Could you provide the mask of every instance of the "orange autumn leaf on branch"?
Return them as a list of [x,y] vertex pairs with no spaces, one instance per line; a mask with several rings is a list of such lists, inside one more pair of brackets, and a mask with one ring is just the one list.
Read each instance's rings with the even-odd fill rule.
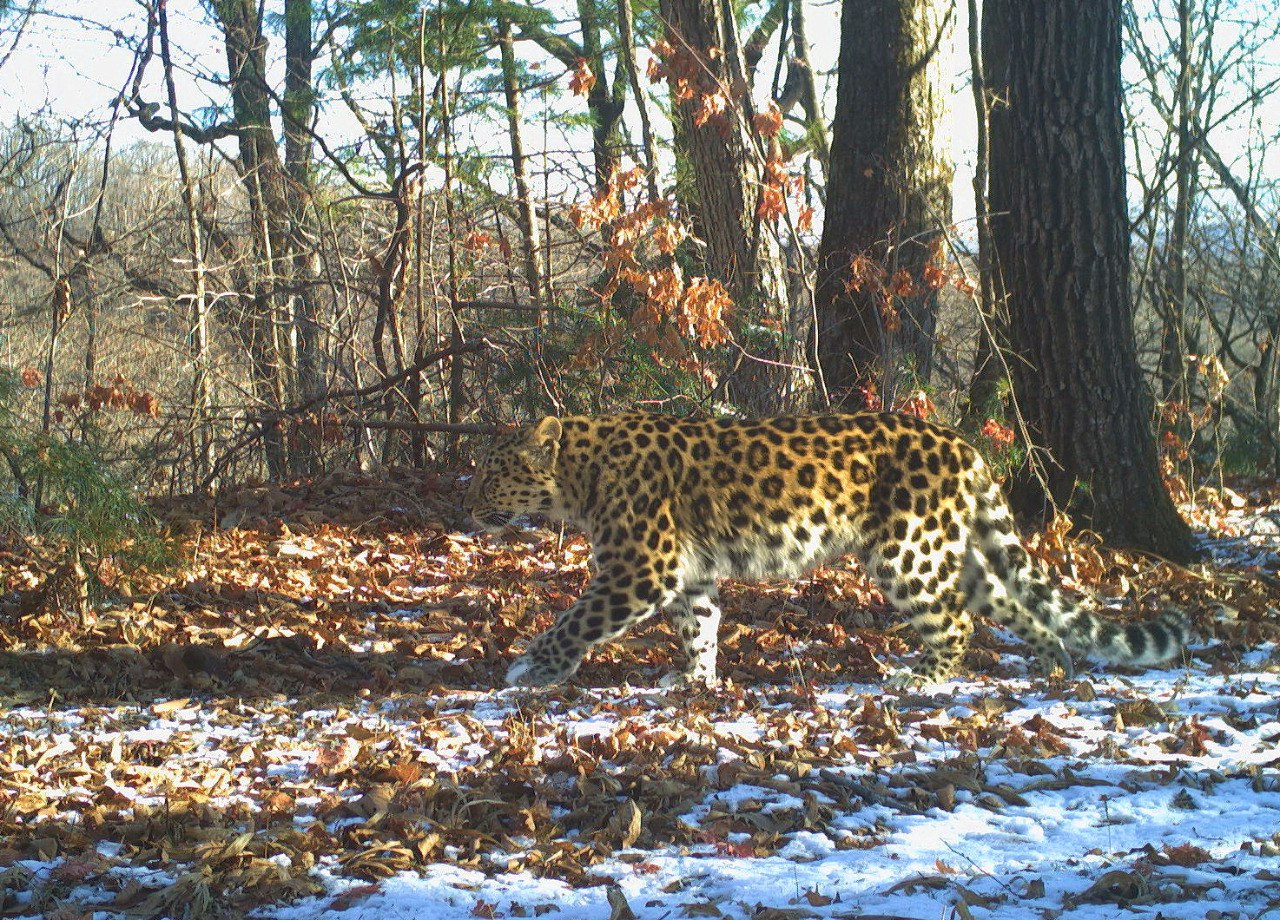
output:
[[649,60],[646,69],[647,76],[651,83],[656,83],[673,75],[667,63],[676,56],[676,49],[667,39],[660,39],[652,45],[652,55]]
[[803,177],[791,174],[782,160],[775,157],[765,163],[761,197],[757,205],[756,216],[761,219],[775,221],[781,218],[786,212],[786,196],[788,189],[799,193],[803,188]]
[[489,246],[493,241],[492,235],[484,231],[478,230],[472,230],[465,238],[463,242],[464,247],[473,252],[478,252]]
[[153,394],[144,392],[134,392],[127,395],[126,401],[129,409],[138,415],[144,415],[154,418],[158,418],[160,413],[160,402]]
[[853,293],[860,292],[865,286],[875,290],[883,287],[885,273],[883,267],[874,259],[865,253],[858,253],[850,259],[849,276],[844,285],[846,292]]
[[889,290],[894,296],[901,297],[909,297],[916,293],[915,285],[909,272],[905,269],[898,269],[894,274],[891,280]]
[[[643,181],[644,169],[638,166],[628,170],[615,169],[604,187],[595,192],[587,204],[573,204],[569,210],[570,218],[578,228],[597,229],[620,219],[623,215],[623,205],[622,196],[624,192],[635,188]],[[665,203],[648,206],[640,218],[647,219],[658,210],[665,210]]]
[[[671,216],[672,206],[669,200],[639,201],[628,207],[624,194],[641,187],[646,172],[639,166],[625,170],[615,170],[604,187],[596,191],[588,203],[571,206],[570,215],[579,228],[604,231],[606,236],[604,254],[605,280],[593,292],[603,300],[609,300],[625,285],[637,295],[637,302],[626,318],[627,335],[651,349],[654,360],[664,365],[672,363],[695,374],[705,370],[693,347],[710,348],[731,340],[727,317],[733,303],[721,283],[701,277],[686,281],[678,262],[671,258],[689,234],[688,228]],[[617,346],[621,327],[615,325],[602,331],[586,349],[594,358]]]
[[756,215],[759,219],[767,221],[778,221],[785,213],[785,197],[781,188],[771,184],[767,184],[762,187],[760,199],[757,205]]
[[697,100],[698,107],[694,114],[695,123],[700,127],[709,123],[720,128],[724,126],[729,94],[726,87],[720,85],[707,68],[706,61],[718,59],[723,53],[717,48],[707,49],[705,60],[682,43],[679,47],[664,39],[655,42],[651,49],[654,56],[648,63],[647,74],[651,82],[667,81],[674,100],[680,104]]
[[664,220],[657,224],[652,234],[652,238],[660,253],[664,255],[670,255],[674,254],[680,243],[689,236],[688,230],[681,224],[668,220]]
[[926,286],[931,290],[938,290],[946,283],[947,279],[946,274],[942,267],[935,262],[930,261],[923,269],[923,279]]
[[611,178],[611,183],[620,191],[630,191],[640,186],[644,176],[644,169],[638,165],[627,170],[616,170]]
[[646,75],[651,83],[657,83],[666,78],[665,68],[659,58],[655,57],[650,57],[646,66]]
[[914,416],[921,419],[928,419],[937,412],[935,405],[924,390],[915,390],[895,408],[895,411]]
[[776,103],[771,100],[765,112],[757,113],[753,116],[753,125],[755,129],[762,137],[770,138],[779,133],[783,124],[783,113]]
[[682,333],[696,338],[702,347],[707,348],[724,343],[730,339],[730,333],[726,318],[732,307],[732,299],[719,280],[700,277],[692,279],[686,290],[682,305],[682,314],[679,318]]
[[987,418],[981,430],[981,434],[996,444],[1005,445],[1010,445],[1016,440],[1013,430],[992,418]]
[[883,290],[880,294],[878,307],[884,331],[891,333],[899,331],[902,326],[901,317],[893,302],[893,298],[890,292]]
[[[108,410],[128,410],[136,415],[158,418],[161,412],[160,400],[152,393],[137,389],[118,373],[108,384],[87,384],[82,391],[64,392],[56,397],[55,404],[67,410],[76,411],[83,409],[92,413]],[[60,411],[58,421],[65,417]]]
[[579,57],[576,62],[570,81],[570,88],[574,95],[586,96],[596,83],[597,79],[586,59]]
[[729,99],[722,90],[718,89],[713,92],[703,94],[693,117],[694,126],[701,127],[709,123],[720,124],[727,110]]

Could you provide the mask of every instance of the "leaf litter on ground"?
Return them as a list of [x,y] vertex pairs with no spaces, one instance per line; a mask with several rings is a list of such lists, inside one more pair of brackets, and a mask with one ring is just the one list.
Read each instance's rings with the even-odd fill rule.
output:
[[1031,677],[1021,647],[1002,630],[980,630],[965,679],[901,694],[883,689],[885,666],[914,650],[910,636],[858,572],[832,566],[799,583],[726,584],[721,690],[652,690],[676,654],[668,627],[656,622],[592,656],[575,685],[537,694],[494,689],[511,655],[577,597],[589,577],[589,548],[581,535],[527,531],[508,541],[459,532],[455,480],[419,474],[387,484],[348,473],[289,488],[264,487],[164,509],[187,538],[190,561],[179,576],[136,580],[84,622],[74,614],[22,606],[37,580],[19,546],[0,546],[0,755],[0,917],[565,917],[936,917],[1060,918],[1257,916],[1280,907],[1280,679],[1275,488],[1256,484],[1213,499],[1202,542],[1212,561],[1189,569],[1110,550],[1058,523],[1029,542],[1054,575],[1126,616],[1181,606],[1205,638],[1179,666],[1159,671],[1093,671],[1069,681]]

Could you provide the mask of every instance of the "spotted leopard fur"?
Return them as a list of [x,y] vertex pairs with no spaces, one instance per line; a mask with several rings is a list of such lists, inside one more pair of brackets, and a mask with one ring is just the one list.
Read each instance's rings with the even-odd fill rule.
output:
[[612,639],[662,607],[668,610],[686,657],[682,680],[715,682],[718,622],[717,577],[762,578],[794,577],[848,553],[858,558],[893,606],[907,616],[927,646],[913,678],[932,682],[953,673],[971,636],[975,613],[1006,625],[1030,645],[1046,669],[1073,667],[1064,645],[1107,662],[1141,665],[1160,663],[1177,654],[1189,636],[1182,617],[1170,613],[1148,624],[1116,624],[1075,606],[1045,578],[1019,542],[1006,501],[979,453],[954,430],[909,416],[873,413],[743,420],[689,420],[656,414],[636,413],[601,417],[549,418],[496,440],[479,465],[465,502],[478,522],[494,530],[521,513],[538,513],[577,524],[590,532],[597,572],[585,593],[509,667],[509,685],[544,686],[570,678],[592,646]]

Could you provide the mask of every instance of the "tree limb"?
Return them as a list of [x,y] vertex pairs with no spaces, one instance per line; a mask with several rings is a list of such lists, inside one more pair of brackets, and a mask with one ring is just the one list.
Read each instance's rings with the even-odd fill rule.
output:
[[158,114],[161,107],[159,103],[144,102],[136,98],[126,102],[126,108],[146,130],[155,133],[168,133],[177,132],[201,144],[211,144],[221,139],[238,135],[240,128],[233,122],[222,122],[206,128],[200,128],[188,122],[177,123]]

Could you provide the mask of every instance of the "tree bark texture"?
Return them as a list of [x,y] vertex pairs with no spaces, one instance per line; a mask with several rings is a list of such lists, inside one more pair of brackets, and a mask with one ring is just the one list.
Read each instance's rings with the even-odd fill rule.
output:
[[641,151],[646,172],[646,185],[650,202],[658,202],[661,196],[658,186],[658,172],[656,146],[648,110],[648,100],[641,80],[637,63],[634,30],[634,13],[631,0],[617,0],[618,42],[618,55],[621,66],[625,71],[641,126]]
[[[988,11],[1000,24],[1007,50],[1006,87],[992,87],[1008,104],[1003,117],[993,122],[991,138],[991,203],[994,241],[1008,296],[1014,392],[1034,442],[1050,453],[1044,472],[1049,495],[1061,506],[1074,499],[1090,525],[1110,541],[1182,561],[1193,556],[1191,536],[1163,486],[1138,363],[1128,285],[1129,256],[1121,104],[1121,0],[1066,4],[1051,0],[988,0]],[[1014,485],[1014,503],[1020,511],[1043,515],[1049,503],[1038,478],[1023,474]]]
[[[949,93],[942,83],[941,51],[951,30],[951,7],[942,0],[843,0],[839,72],[816,295],[818,325],[817,350],[829,393],[835,405],[862,405],[858,390],[870,382],[878,385],[887,405],[901,391],[930,378],[936,319],[936,288],[925,283],[924,269],[934,257],[951,215],[952,167],[937,136]],[[873,278],[855,279],[850,269],[856,257],[877,268]],[[911,281],[910,293],[889,294],[894,276]]]
[[[283,169],[271,124],[271,101],[266,74],[266,44],[255,0],[217,0],[211,5],[223,29],[234,121],[237,127],[239,160],[238,169],[244,182],[250,209],[251,231],[257,270],[250,273],[264,280],[254,282],[251,346],[257,396],[269,410],[277,410],[289,402],[280,330],[288,327],[279,311],[274,291],[278,281],[278,256],[284,253],[284,232],[288,214],[283,187]],[[272,428],[263,433],[269,476],[280,479],[288,474],[284,440],[279,430]]]
[[1179,41],[1177,46],[1178,80],[1176,91],[1177,132],[1178,140],[1175,162],[1175,199],[1170,237],[1167,244],[1166,265],[1160,295],[1163,299],[1162,340],[1160,359],[1161,397],[1164,402],[1185,406],[1171,429],[1186,442],[1193,436],[1190,421],[1192,391],[1185,357],[1200,350],[1193,343],[1195,335],[1193,324],[1189,322],[1190,288],[1187,267],[1188,235],[1195,190],[1194,145],[1191,132],[1193,71],[1190,0],[1178,0]]
[[[163,71],[170,116],[175,126],[172,137],[182,188],[182,196],[186,217],[192,273],[190,338],[194,372],[190,437],[193,474],[196,482],[203,483],[209,480],[214,467],[210,420],[212,405],[212,378],[210,372],[208,305],[204,240],[200,225],[198,196],[188,163],[183,133],[175,128],[181,121],[171,52],[166,0],[159,0],[156,7]],[[93,383],[91,373],[86,383]]]
[[[765,155],[752,128],[752,105],[732,9],[726,0],[660,0],[660,13],[677,54],[693,54],[703,77],[696,99],[678,104],[676,137],[693,177],[692,223],[705,245],[704,258],[706,273],[723,284],[734,302],[734,330],[746,353],[726,380],[726,396],[741,409],[756,415],[779,411],[792,402],[797,386],[795,355],[776,335],[754,336],[748,330],[759,327],[761,318],[784,324],[788,318],[787,284],[781,248],[773,225],[756,215],[765,181]],[[698,126],[694,114],[703,94],[719,92],[728,95],[725,113]]]

